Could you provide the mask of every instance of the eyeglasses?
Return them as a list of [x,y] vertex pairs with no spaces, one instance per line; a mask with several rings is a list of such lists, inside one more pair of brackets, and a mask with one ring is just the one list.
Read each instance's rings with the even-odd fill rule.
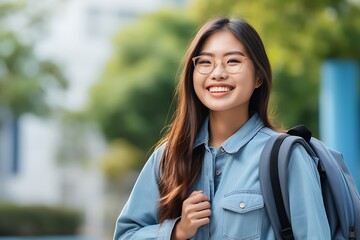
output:
[[[206,55],[201,55],[192,58],[193,63],[196,70],[201,74],[209,74],[217,67],[217,63],[216,62],[215,57]],[[230,73],[231,74],[238,73],[240,72],[244,62],[247,57],[239,54],[231,54],[233,55],[228,55],[222,58],[222,65],[226,72]]]

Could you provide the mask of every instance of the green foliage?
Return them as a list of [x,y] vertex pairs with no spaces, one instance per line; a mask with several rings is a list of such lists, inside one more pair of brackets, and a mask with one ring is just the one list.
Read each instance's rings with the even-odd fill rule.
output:
[[187,44],[195,29],[195,25],[184,16],[171,12],[161,12],[156,14],[146,16],[137,23],[126,29],[119,32],[114,39],[114,53],[106,66],[99,82],[92,88],[91,95],[90,111],[94,117],[100,124],[108,140],[126,138],[129,142],[146,153],[153,146],[160,137],[160,131],[166,124],[166,119],[171,118],[173,110],[172,102],[174,89],[176,84],[177,70]]
[[57,207],[35,206],[21,206],[5,203],[0,203],[0,236],[31,236],[54,235],[75,235],[77,234],[82,223],[82,215],[78,212],[73,210]]
[[132,145],[127,142],[126,140],[122,140],[118,139],[111,142],[110,146],[109,146],[108,150],[102,158],[101,161],[101,166],[104,172],[107,179],[111,182],[121,181],[123,177],[130,168],[136,168],[141,167],[139,163],[140,163],[144,156],[144,154],[138,149]]
[[[8,12],[20,14],[22,11],[25,12],[23,1],[12,1],[8,2],[0,3],[0,95],[0,105],[10,109],[14,114],[18,116],[26,112],[31,112],[43,115],[48,112],[49,106],[46,100],[47,96],[45,92],[49,89],[53,88],[63,89],[67,87],[67,82],[58,67],[52,62],[44,60],[40,60],[36,55],[34,51],[34,43],[30,37],[27,38],[25,44],[16,30],[10,27],[17,24],[11,22],[18,18],[11,16],[12,21],[9,20],[10,16]],[[28,16],[29,27],[35,27],[42,23],[38,20],[32,21],[40,16]],[[24,17],[19,14],[19,18]],[[31,28],[26,30],[31,32]]]

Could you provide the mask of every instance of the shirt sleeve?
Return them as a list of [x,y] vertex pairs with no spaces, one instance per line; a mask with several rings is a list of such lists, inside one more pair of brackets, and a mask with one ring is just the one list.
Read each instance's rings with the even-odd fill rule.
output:
[[316,165],[317,159],[314,160],[306,151],[303,147],[299,145],[294,148],[290,161],[288,170],[289,172],[288,178],[290,213],[294,237],[296,239],[306,239],[327,240],[331,239],[329,226],[323,202],[323,199],[321,190],[320,179]]
[[113,240],[132,240],[139,239],[143,240],[148,239],[170,239],[172,231],[177,219],[170,219],[165,221],[160,225],[158,221],[158,208],[159,196],[160,196],[157,182],[158,166],[163,147],[159,147],[162,149],[157,149],[148,160],[141,172],[135,184],[127,202],[121,212],[116,222],[115,230]]

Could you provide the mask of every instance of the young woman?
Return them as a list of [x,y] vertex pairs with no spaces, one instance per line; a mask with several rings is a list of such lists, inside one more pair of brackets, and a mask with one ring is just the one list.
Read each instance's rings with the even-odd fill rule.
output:
[[[217,18],[206,23],[198,32],[186,52],[184,67],[177,90],[178,106],[175,117],[166,136],[160,143],[145,165],[122,212],[117,220],[114,239],[194,239],[198,240],[215,239],[276,239],[265,210],[259,182],[258,164],[262,149],[271,135],[276,134],[268,118],[268,104],[272,81],[270,65],[262,42],[257,32],[246,22],[239,19]],[[289,199],[293,231],[295,239],[330,239],[330,230],[323,205],[319,177],[313,161],[301,146],[294,148],[289,168]]]

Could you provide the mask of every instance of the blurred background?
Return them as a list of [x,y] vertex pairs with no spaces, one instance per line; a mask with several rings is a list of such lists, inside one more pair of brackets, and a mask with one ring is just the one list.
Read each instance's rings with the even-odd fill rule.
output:
[[[316,137],[321,137],[321,123],[327,121],[320,109],[326,109],[334,113],[333,105],[326,105],[335,98],[330,95],[321,100],[321,94],[324,63],[335,60],[348,61],[355,70],[349,76],[354,80],[349,88],[357,97],[338,109],[348,109],[355,119],[350,126],[342,119],[333,124],[349,127],[355,135],[355,159],[351,163],[351,170],[358,178],[359,146],[359,108],[360,102],[358,64],[360,57],[360,0],[261,0],[255,1],[237,0],[49,0],[45,1],[29,0],[0,0],[0,236],[45,236],[57,236],[61,239],[111,239],[116,219],[128,196],[139,172],[171,117],[174,109],[173,95],[178,76],[178,69],[187,45],[198,27],[209,18],[220,15],[241,17],[250,22],[259,32],[265,44],[273,69],[274,89],[271,101],[272,114],[276,125],[287,128],[302,123],[307,125]],[[350,94],[343,91],[335,99]],[[345,115],[336,111],[336,117]]]

